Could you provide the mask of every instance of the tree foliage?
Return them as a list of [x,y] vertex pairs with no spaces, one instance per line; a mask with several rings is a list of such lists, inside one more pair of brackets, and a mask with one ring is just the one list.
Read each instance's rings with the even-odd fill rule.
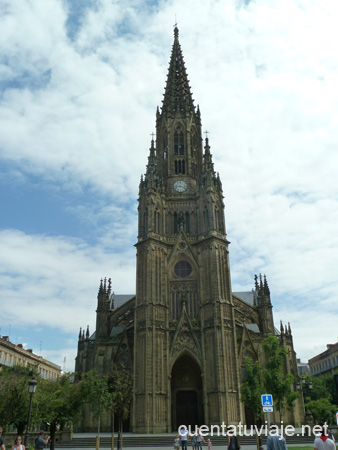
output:
[[262,389],[261,384],[261,380],[260,367],[258,361],[253,362],[251,358],[246,357],[244,361],[245,371],[245,375],[244,380],[241,386],[241,399],[246,406],[252,409],[254,416],[255,422],[262,414],[261,399]]
[[273,396],[274,404],[280,415],[284,409],[289,409],[293,407],[296,399],[299,395],[298,392],[292,391],[292,385],[294,381],[293,375],[285,372],[285,357],[287,353],[287,348],[281,345],[277,337],[271,335],[261,343],[265,354],[265,359],[264,364],[261,368],[258,361],[254,362],[249,358],[246,358],[244,362],[245,366],[245,376],[241,388],[241,397],[244,404],[252,409],[256,421],[262,415],[261,394],[268,393]]
[[335,423],[335,414],[338,409],[337,405],[338,403],[338,399],[337,392],[334,380],[334,375],[329,375],[318,377],[314,377],[307,375],[304,380],[305,381],[302,386],[305,404],[305,407],[310,410],[315,420],[327,421],[329,423]]
[[3,367],[0,373],[0,422],[3,427],[7,427],[12,424],[17,428],[19,434],[23,434],[26,425],[29,405],[29,396],[28,385],[29,381],[33,376],[38,377],[35,367],[24,367],[16,365],[12,367]]
[[56,380],[49,380],[40,378],[35,396],[35,409],[39,414],[39,422],[44,421],[50,423],[51,446],[51,450],[54,450],[55,438],[55,433],[58,426],[63,428],[64,424],[75,417],[83,405],[83,398],[81,394],[81,383],[73,383],[73,375],[68,373],[63,375]]
[[291,390],[291,387],[294,382],[294,376],[290,373],[285,373],[284,367],[287,350],[286,346],[281,346],[278,338],[270,334],[267,339],[263,341],[262,345],[266,358],[265,366],[262,372],[263,383],[264,387],[268,393],[272,394],[276,408],[279,412],[281,414],[284,409],[291,409],[294,405],[295,400],[299,397],[299,393]]
[[315,420],[318,421],[320,420],[329,423],[335,423],[335,415],[337,410],[337,406],[333,405],[328,398],[320,398],[320,399],[308,401],[305,406],[310,410]]

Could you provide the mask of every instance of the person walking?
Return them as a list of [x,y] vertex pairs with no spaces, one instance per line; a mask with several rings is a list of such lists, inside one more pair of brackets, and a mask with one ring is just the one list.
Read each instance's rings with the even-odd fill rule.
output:
[[270,425],[269,434],[266,444],[267,446],[267,450],[287,450],[287,448],[285,438],[278,434],[278,429],[277,425],[273,424]]
[[321,432],[320,434],[316,436],[314,443],[314,450],[336,450],[336,445],[333,440],[328,436],[327,429],[327,425],[325,428],[324,423],[325,422],[319,422],[318,425],[321,426]]
[[25,450],[25,446],[22,443],[22,438],[19,434],[15,439],[14,444],[11,448],[11,450]]
[[197,450],[197,432],[195,432],[192,436],[191,434],[192,450]]
[[182,426],[180,430],[180,438],[181,442],[182,450],[187,450],[187,444],[189,436],[189,433],[186,427],[184,426]]
[[238,440],[236,434],[235,436],[234,431],[232,427],[228,427],[227,433],[228,439],[228,444],[227,449],[230,450],[238,450],[241,448]]
[[206,443],[201,433],[199,428],[197,428],[196,435],[196,449],[198,450],[202,450],[202,442],[205,443]]
[[2,437],[2,432],[3,430],[1,426],[0,427],[0,450],[5,450],[5,446],[4,441]]
[[179,450],[180,446],[180,440],[179,435],[176,435],[174,439],[174,448],[175,450]]
[[35,450],[43,450],[46,445],[47,447],[50,437],[48,436],[45,440],[44,435],[44,431],[40,431],[38,436],[36,437],[35,442]]

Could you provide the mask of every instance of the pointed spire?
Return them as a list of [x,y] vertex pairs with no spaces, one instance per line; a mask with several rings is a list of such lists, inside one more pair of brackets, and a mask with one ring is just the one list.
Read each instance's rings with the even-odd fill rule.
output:
[[110,307],[112,308],[110,309],[114,309],[114,305],[115,295],[114,290],[111,295],[110,301],[111,301]]
[[79,336],[78,335],[79,340],[81,340],[82,334],[82,327],[80,327]]
[[102,297],[103,291],[103,280],[101,277],[99,289],[97,297],[98,299]]
[[282,336],[284,334],[284,330],[282,320],[280,320],[280,332]]
[[258,278],[256,274],[254,275],[255,285],[255,289],[257,293],[259,291]]
[[167,80],[162,108],[162,112],[172,116],[177,112],[179,112],[184,115],[194,112],[194,105],[184,62],[183,56],[179,42],[178,35],[179,37],[179,31],[177,27],[174,28],[174,40],[169,67]]
[[89,325],[87,325],[86,336],[87,341],[89,338],[89,334],[90,336],[89,331]]
[[262,276],[263,275],[259,274],[260,281],[259,286],[260,290],[263,291],[263,285]]
[[108,281],[108,288],[107,295],[108,293],[108,298],[110,298],[111,292],[111,278],[109,278]]
[[288,333],[291,337],[292,334],[291,331],[291,327],[289,321],[288,324]]
[[82,334],[82,340],[85,340],[85,332],[83,329]]
[[285,330],[284,328],[285,335],[288,335],[288,332],[287,325],[285,325]]
[[264,276],[264,292],[266,295],[270,295],[270,292],[266,277],[265,273]]

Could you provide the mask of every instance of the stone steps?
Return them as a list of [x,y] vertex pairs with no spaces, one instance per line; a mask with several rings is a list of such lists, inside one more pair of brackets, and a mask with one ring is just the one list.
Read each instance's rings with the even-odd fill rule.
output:
[[[150,447],[169,447],[173,448],[174,433],[166,435],[140,435],[142,436],[127,434],[123,436],[123,447],[133,447],[137,448]],[[74,437],[71,441],[59,442],[56,443],[56,449],[69,448],[95,448],[96,444],[96,437]],[[292,436],[286,437],[287,445],[296,444],[313,444],[314,440],[314,436],[299,436],[296,435]],[[256,445],[256,436],[243,436],[239,437],[239,441],[242,446],[247,445]],[[227,436],[214,436],[210,437],[214,446],[225,446],[227,441]],[[100,437],[100,448],[111,448],[111,437],[105,436]],[[117,446],[117,437],[115,434],[114,441],[114,446]],[[266,441],[266,437],[262,435],[263,446]],[[191,446],[191,440],[188,444],[189,449]],[[207,440],[207,435],[203,438]]]

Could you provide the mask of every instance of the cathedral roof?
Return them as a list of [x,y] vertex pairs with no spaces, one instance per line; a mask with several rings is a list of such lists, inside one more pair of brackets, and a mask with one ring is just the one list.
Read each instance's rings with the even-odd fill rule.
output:
[[117,308],[121,306],[134,297],[135,297],[135,294],[114,294],[114,307]]
[[175,27],[174,34],[175,38],[174,39],[168,73],[162,109],[163,112],[169,115],[174,115],[174,113],[179,112],[184,114],[189,113],[194,111],[194,105],[185,66],[182,52],[178,37],[179,31],[177,27]]
[[232,294],[237,297],[241,300],[250,305],[253,306],[256,304],[257,300],[257,293],[253,290],[249,291],[241,292],[233,292]]

